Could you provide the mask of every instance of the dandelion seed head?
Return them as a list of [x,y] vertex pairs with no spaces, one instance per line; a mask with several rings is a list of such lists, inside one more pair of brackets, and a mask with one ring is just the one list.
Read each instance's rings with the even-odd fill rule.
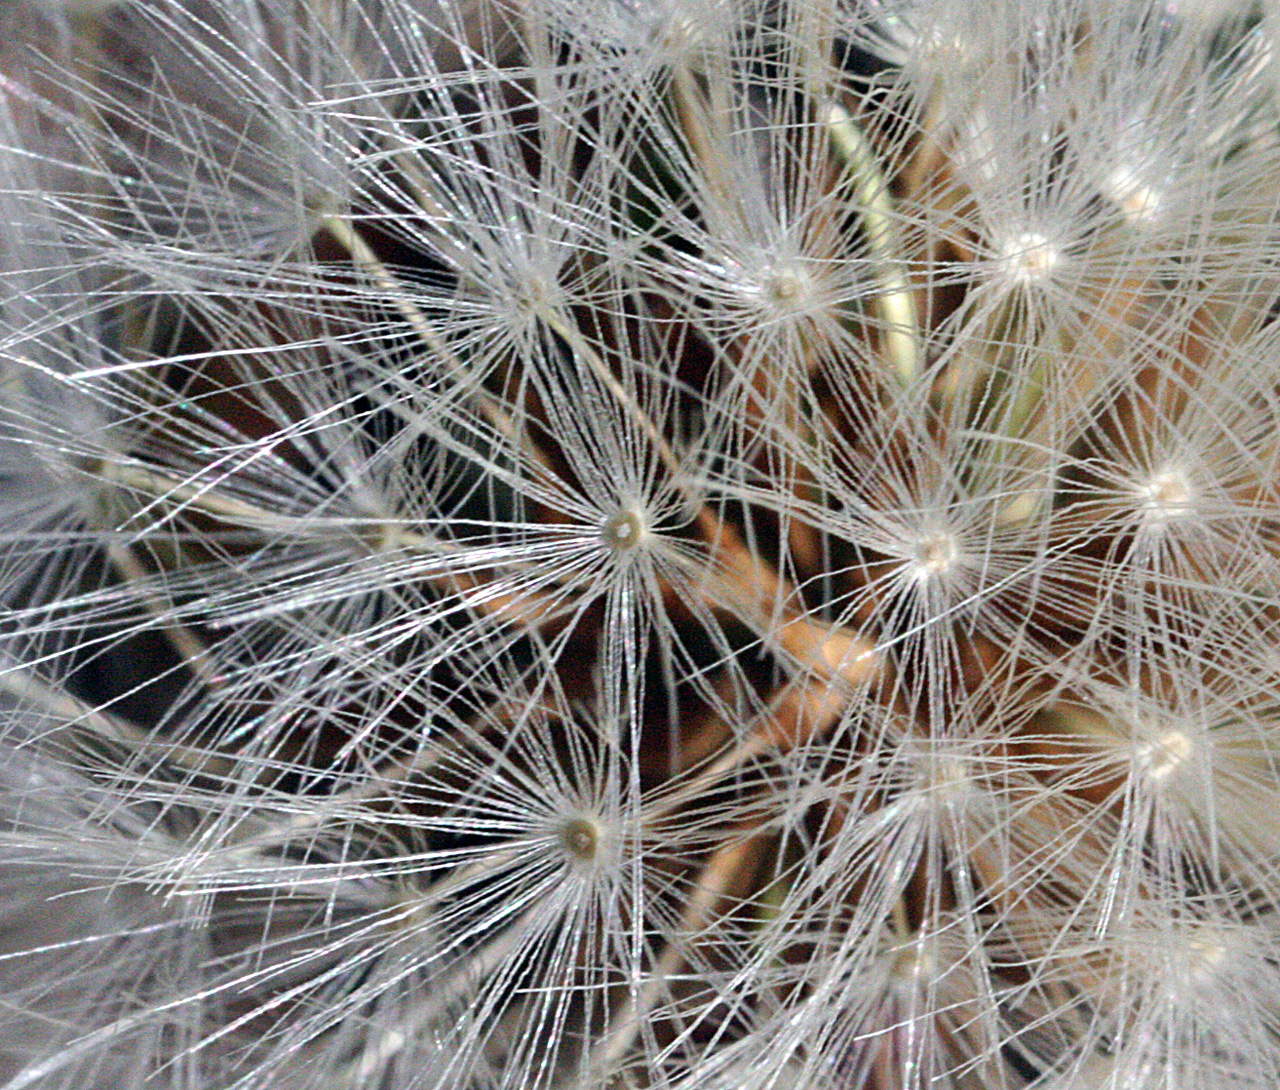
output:
[[1280,1085],[1280,835],[1265,818],[1280,795],[1277,562],[1280,114],[1271,4],[1085,0],[129,0],[103,16],[82,0],[37,0],[42,12],[0,65],[0,786],[0,1084],[71,1087],[180,1081],[185,1088],[587,1090],[594,1087],[995,1087]]

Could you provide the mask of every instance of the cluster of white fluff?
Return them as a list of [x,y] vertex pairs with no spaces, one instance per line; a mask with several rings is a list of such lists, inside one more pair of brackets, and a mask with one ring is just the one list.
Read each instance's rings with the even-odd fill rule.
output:
[[1276,1090],[1280,1062],[1280,8],[1226,0],[4,0],[0,8],[0,1090]]

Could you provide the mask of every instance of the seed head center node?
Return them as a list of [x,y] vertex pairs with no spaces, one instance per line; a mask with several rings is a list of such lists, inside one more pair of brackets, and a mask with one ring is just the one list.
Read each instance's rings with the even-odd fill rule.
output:
[[892,978],[901,987],[913,989],[936,976],[937,966],[933,952],[928,943],[920,945],[914,944],[898,950],[892,968]]
[[1148,513],[1159,519],[1177,518],[1191,512],[1195,496],[1194,489],[1186,474],[1180,470],[1164,470],[1153,475],[1141,491]]
[[930,793],[937,802],[944,804],[959,804],[968,801],[975,792],[973,780],[965,760],[954,757],[945,757],[937,762],[930,775]]
[[639,546],[647,535],[647,525],[641,512],[634,509],[624,509],[609,517],[604,523],[601,529],[601,539],[605,546],[614,551],[628,551]]
[[599,849],[602,831],[596,822],[587,817],[575,817],[565,822],[560,831],[560,840],[565,851],[576,860],[588,863],[595,858]]
[[804,305],[810,295],[808,277],[802,272],[792,268],[782,268],[771,274],[765,282],[764,293],[768,301],[775,307],[790,309],[797,309]]
[[1062,256],[1058,246],[1046,235],[1037,231],[1027,231],[1018,234],[1007,241],[1002,248],[1000,258],[1002,266],[1015,281],[1025,284],[1042,283],[1050,279],[1061,263]]
[[1167,779],[1190,758],[1194,747],[1192,740],[1186,733],[1180,730],[1171,730],[1164,733],[1153,742],[1145,743],[1139,747],[1138,755],[1149,779],[1154,782],[1159,782]]
[[1197,967],[1203,971],[1212,971],[1222,964],[1228,953],[1227,945],[1220,939],[1210,937],[1194,938],[1188,945],[1188,951],[1197,963]]
[[1111,174],[1105,186],[1106,192],[1119,207],[1126,220],[1132,223],[1146,222],[1155,218],[1161,203],[1161,194],[1160,190],[1142,181],[1132,169],[1123,166]]
[[959,551],[954,538],[949,535],[938,535],[922,539],[917,545],[913,559],[914,571],[917,578],[922,579],[945,573],[955,564],[959,556]]

